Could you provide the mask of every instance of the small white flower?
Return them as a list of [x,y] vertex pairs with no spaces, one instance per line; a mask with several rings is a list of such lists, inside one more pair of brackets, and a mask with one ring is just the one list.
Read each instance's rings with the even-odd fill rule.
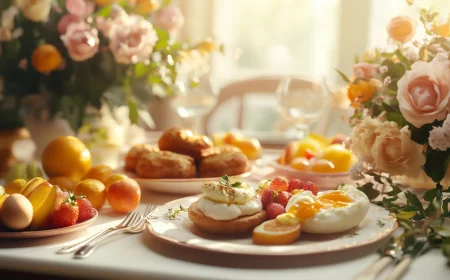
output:
[[388,70],[388,66],[386,65],[382,66],[380,68],[380,73],[386,73]]
[[361,161],[359,161],[351,167],[349,171],[351,178],[351,179],[355,181],[360,180],[365,178],[363,174],[363,172],[367,169],[364,167],[364,163]]
[[388,76],[384,79],[383,83],[385,87],[386,86],[387,87],[391,82],[392,81],[390,76]]

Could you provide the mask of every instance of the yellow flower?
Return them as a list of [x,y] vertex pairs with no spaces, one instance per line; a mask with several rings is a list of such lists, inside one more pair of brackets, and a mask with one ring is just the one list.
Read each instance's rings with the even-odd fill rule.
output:
[[201,42],[197,45],[197,49],[201,52],[205,53],[209,53],[215,51],[217,48],[217,44],[211,39],[207,39]]
[[60,66],[62,62],[62,58],[60,52],[53,45],[45,44],[38,47],[34,50],[32,54],[31,61],[33,65],[39,72],[43,73],[47,73],[52,71],[56,69]]
[[405,43],[411,40],[415,33],[417,25],[417,21],[411,17],[405,16],[398,16],[393,18],[390,22],[387,27],[387,31],[389,35],[392,39],[401,43]]
[[109,4],[114,3],[117,1],[115,0],[94,0],[96,4],[96,5],[100,6],[104,6]]
[[441,24],[437,23],[434,23],[433,26],[433,32],[440,36],[445,37],[449,37],[450,35],[450,24],[448,23]]
[[191,57],[190,53],[187,49],[187,51],[179,51],[177,56],[176,59],[179,63],[182,63],[187,60]]
[[368,100],[374,95],[376,91],[376,87],[371,83],[366,80],[362,79],[358,79],[355,83],[350,84],[347,93],[353,107],[358,107],[360,103],[364,102]]
[[160,6],[158,1],[156,0],[137,0],[134,7],[134,11],[139,14],[146,15],[147,15],[157,10]]

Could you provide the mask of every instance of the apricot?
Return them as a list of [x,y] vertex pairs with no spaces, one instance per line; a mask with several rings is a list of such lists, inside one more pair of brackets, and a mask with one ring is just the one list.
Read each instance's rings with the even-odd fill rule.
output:
[[83,178],[83,180],[88,179],[95,179],[101,182],[105,185],[106,185],[106,183],[107,179],[113,175],[113,169],[110,167],[105,165],[101,165],[99,166],[98,166],[91,168],[88,172]]
[[73,192],[75,185],[75,183],[71,178],[67,177],[61,176],[59,177],[54,177],[48,180],[51,184],[56,185],[65,190]]
[[106,189],[108,189],[111,184],[117,181],[128,178],[128,176],[124,174],[118,173],[112,175],[106,180],[105,185]]
[[128,213],[132,211],[139,205],[141,196],[141,191],[139,186],[137,182],[130,178],[127,178],[114,182],[110,185],[107,191],[106,195],[108,202],[113,210],[120,213]]

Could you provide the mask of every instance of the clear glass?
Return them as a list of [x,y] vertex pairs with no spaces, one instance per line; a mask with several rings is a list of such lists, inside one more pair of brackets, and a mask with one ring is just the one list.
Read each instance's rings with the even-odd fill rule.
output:
[[328,105],[329,98],[323,87],[315,88],[294,88],[291,83],[292,79],[289,77],[285,77],[280,83],[276,91],[278,102],[278,108],[282,116],[287,120],[293,124],[298,138],[302,138],[308,134],[311,126],[314,122],[318,120]]
[[217,99],[217,91],[208,75],[203,75],[198,79],[199,85],[188,89],[182,86],[182,88],[177,96],[173,98],[171,104],[178,114],[185,122],[185,126],[197,132],[202,132],[201,121],[202,117],[206,114],[216,105]]

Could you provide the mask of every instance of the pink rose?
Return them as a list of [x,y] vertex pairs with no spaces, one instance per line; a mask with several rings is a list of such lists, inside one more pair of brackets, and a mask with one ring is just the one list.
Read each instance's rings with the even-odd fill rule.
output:
[[70,57],[75,61],[83,61],[88,59],[92,57],[97,53],[99,48],[99,44],[98,31],[87,24],[83,22],[78,23],[74,23],[69,25],[65,34],[60,37],[66,47],[68,51]]
[[361,78],[370,79],[377,75],[379,72],[379,67],[376,65],[365,63],[357,63],[359,64],[355,64],[353,67],[354,76],[357,78]]
[[66,3],[66,8],[70,14],[81,17],[85,17],[93,13],[95,9],[95,3],[91,1],[83,0],[67,0]]
[[159,27],[168,31],[175,31],[179,29],[183,26],[184,22],[184,17],[179,7],[170,5],[172,6],[167,6],[163,8],[157,13],[156,18],[155,25]]
[[110,16],[109,17],[105,19],[104,17],[100,16],[99,15],[96,19],[96,25],[97,29],[101,31],[106,37],[110,37],[110,32],[114,25],[123,25],[127,21],[129,17],[125,10],[120,6],[116,4],[113,4],[111,10]]
[[131,15],[121,24],[115,24],[110,31],[110,48],[115,58],[116,62],[126,64],[142,62],[149,58],[153,50],[153,47],[158,39],[156,32],[153,28],[152,24],[140,16],[135,15]]
[[60,20],[57,25],[57,28],[60,33],[61,34],[65,34],[69,25],[73,23],[77,23],[82,22],[82,18],[78,16],[71,14],[65,14]]
[[446,117],[449,107],[450,91],[450,62],[444,54],[438,54],[430,63],[418,61],[413,64],[411,70],[406,72],[404,76],[398,81],[398,92],[397,97],[399,104],[400,110],[406,120],[415,126],[420,127],[425,124],[433,122],[435,120],[442,120]]

